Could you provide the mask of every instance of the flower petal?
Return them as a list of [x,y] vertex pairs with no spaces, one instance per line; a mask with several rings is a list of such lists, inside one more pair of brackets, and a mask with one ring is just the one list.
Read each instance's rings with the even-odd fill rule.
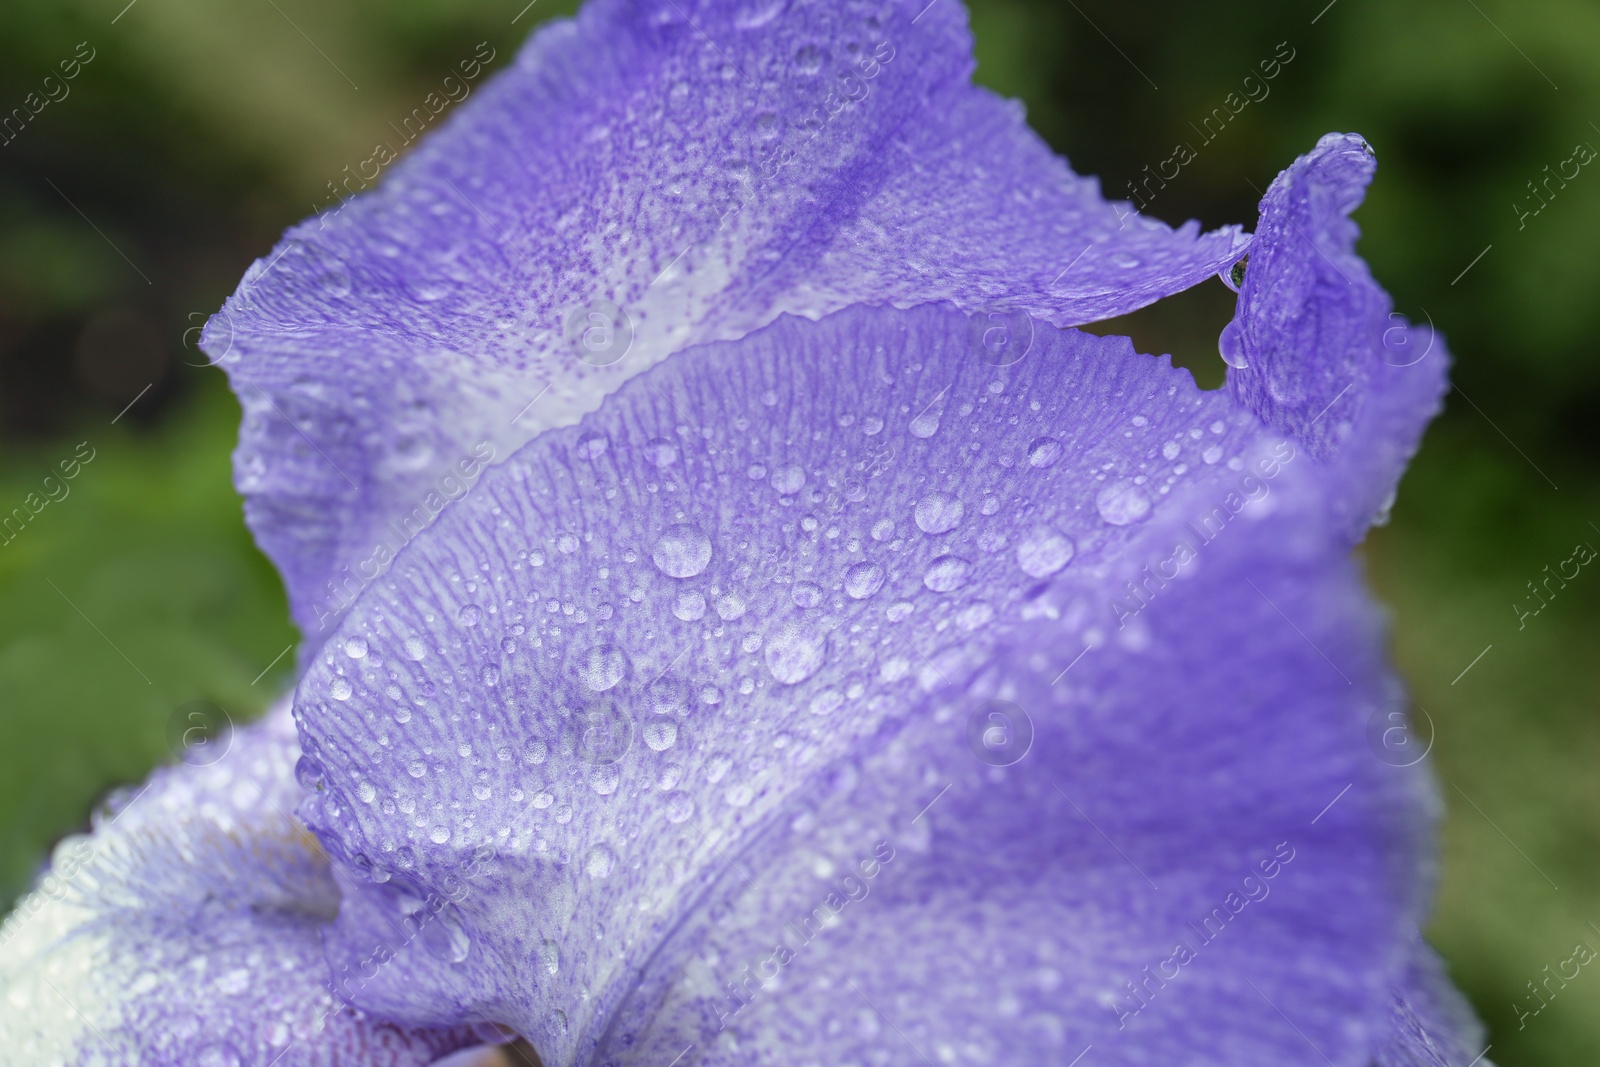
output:
[[1359,231],[1349,215],[1361,202],[1377,165],[1371,148],[1356,134],[1329,134],[1277,177],[1265,195],[1234,319],[1220,339],[1224,354],[1236,364],[1228,371],[1228,389],[1268,425],[1294,435],[1318,458],[1335,458],[1348,475],[1343,485],[1329,485],[1329,494],[1352,541],[1385,516],[1400,477],[1428,422],[1441,406],[1449,357],[1430,326],[1414,326],[1396,311],[1353,248]]
[[[1064,1062],[1090,1042],[1112,1062],[1280,1063],[1364,1061],[1394,963],[1419,915],[1425,786],[1420,773],[1375,759],[1363,728],[1400,693],[1383,664],[1380,627],[1323,497],[1343,477],[1165,360],[1136,355],[1127,341],[1038,326],[1024,359],[996,368],[970,341],[989,321],[927,306],[907,311],[855,307],[816,322],[787,317],[739,342],[710,345],[640,376],[577,426],[547,433],[492,471],[368,590],[305,674],[295,702],[317,791],[302,810],[334,856],[346,899],[327,946],[341,976],[429,898],[437,936],[406,950],[401,966],[342,986],[369,1010],[440,1025],[484,1015],[522,1031],[551,1062],[666,1062],[692,1042],[706,1063],[865,1059],[917,1062],[893,1028],[924,1051],[975,1048],[999,1062]],[[785,923],[810,913],[881,840],[896,852],[848,930],[808,946],[785,992],[756,1003],[718,1038],[738,967],[769,954]],[[1223,907],[1228,934],[1123,1029],[1116,1005],[1187,929]],[[1226,918],[1281,844],[1296,858],[1248,920]],[[1009,727],[1031,721],[1029,755],[1009,769]]]
[[[1078,177],[1024,125],[1020,108],[970,85],[970,41],[960,4],[886,0],[861,5],[595,0],[573,21],[553,24],[376,189],[291,230],[269,259],[258,262],[204,334],[205,350],[228,371],[246,412],[235,471],[255,536],[284,573],[298,623],[324,635],[355,594],[493,458],[502,459],[546,427],[569,425],[630,376],[693,342],[736,338],[787,311],[814,317],[857,301],[907,305],[945,299],[971,310],[1028,311],[1063,326],[1124,313],[1201,280],[1236,258],[1243,239],[1235,227],[1202,236],[1193,222],[1176,231],[1102,198],[1097,181]],[[984,340],[1004,362],[1004,320]]]
[[1483,1028],[1459,992],[1450,983],[1441,960],[1419,936],[1405,962],[1401,981],[1389,999],[1389,1026],[1374,1050],[1373,1061],[1376,1067],[1457,1067],[1463,1065],[1494,1067],[1484,1056]]
[[478,1030],[401,1028],[370,1017],[333,998],[319,932],[339,908],[338,890],[314,841],[288,815],[300,794],[292,773],[298,750],[286,703],[262,723],[212,741],[228,751],[188,750],[196,765],[163,770],[101,817],[93,833],[68,839],[57,848],[52,870],[0,927],[0,1042],[18,1062],[236,1067],[245,1062],[285,1067],[421,1067],[447,1052],[483,1041]]

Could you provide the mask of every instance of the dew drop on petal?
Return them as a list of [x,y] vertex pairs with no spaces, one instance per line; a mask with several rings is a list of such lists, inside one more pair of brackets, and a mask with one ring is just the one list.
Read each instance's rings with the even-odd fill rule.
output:
[[782,625],[766,642],[764,654],[766,664],[775,681],[788,685],[797,684],[814,674],[821,667],[824,657],[824,637],[812,627],[791,621]]
[[1034,578],[1049,577],[1064,568],[1074,556],[1075,547],[1071,539],[1060,533],[1049,529],[1037,529],[1017,545],[1017,561],[1023,572]]
[[403,649],[406,657],[414,661],[420,661],[426,656],[426,645],[420,638],[412,637],[406,639],[403,643]]
[[615,862],[615,855],[608,846],[600,845],[590,852],[585,862],[585,870],[590,877],[598,880],[608,877],[612,870]]
[[925,572],[923,580],[925,587],[932,591],[941,593],[953,591],[966,583],[970,570],[970,563],[961,557],[950,555],[943,555],[932,561]]
[[941,534],[949,531],[959,524],[964,514],[964,506],[960,500],[942,493],[931,493],[919,500],[914,509],[914,519],[919,529],[928,534]]
[[609,448],[609,440],[606,435],[597,431],[589,431],[580,435],[577,439],[576,445],[578,453],[581,457],[593,460],[605,454]]
[[624,677],[627,669],[627,660],[623,652],[614,645],[605,644],[592,647],[580,656],[577,665],[577,673],[586,687],[597,692],[603,692],[616,686]]
[[357,785],[357,794],[360,800],[365,803],[371,803],[375,800],[377,791],[375,786],[371,782],[363,780]]
[[669,718],[650,721],[643,727],[643,738],[647,746],[654,751],[660,752],[672,747],[676,740],[678,728],[676,723]]
[[894,534],[895,527],[893,521],[888,519],[881,519],[873,525],[870,532],[873,539],[880,542],[889,540]]
[[652,559],[659,570],[670,577],[682,579],[696,576],[703,572],[709,563],[712,553],[712,547],[709,538],[695,526],[679,523],[667,527],[657,541],[652,553]]
[[844,583],[844,592],[853,599],[861,600],[871,596],[879,590],[884,583],[885,573],[883,566],[870,562],[862,562],[854,565],[847,571]]
[[1063,449],[1061,444],[1058,440],[1048,437],[1041,437],[1034,440],[1029,446],[1027,456],[1030,466],[1037,468],[1046,468],[1054,464],[1061,456]]
[[1143,519],[1151,512],[1152,502],[1145,492],[1131,481],[1123,480],[1111,484],[1103,488],[1096,497],[1096,506],[1099,513],[1106,522],[1115,526],[1126,526]]
[[336,677],[330,684],[329,690],[330,694],[335,700],[344,701],[349,699],[353,691],[350,682],[342,677]]
[[680,454],[678,446],[670,440],[663,438],[658,438],[650,441],[644,447],[645,454],[652,464],[659,468],[665,468],[677,462]]
[[346,640],[343,647],[347,656],[353,659],[362,659],[368,654],[368,644],[365,639],[358,637],[353,637]]
[[1229,323],[1221,332],[1218,339],[1218,347],[1221,357],[1228,366],[1240,369],[1249,367],[1245,356],[1242,330],[1236,320]]
[[718,598],[715,605],[716,612],[723,621],[732,621],[741,617],[746,612],[746,604],[743,598],[735,593],[728,593]]
[[665,813],[668,820],[675,824],[684,822],[691,817],[695,809],[695,804],[692,798],[686,794],[675,792],[669,797],[665,807]]
[[796,606],[803,608],[814,608],[821,602],[822,592],[819,586],[810,582],[795,582],[791,588],[791,598]]
[[463,626],[470,627],[477,626],[482,618],[482,610],[475,605],[469,604],[460,609],[458,613],[458,622]]
[[773,471],[770,479],[773,489],[782,495],[791,495],[798,492],[803,486],[805,482],[805,473],[801,467],[793,465],[788,465],[777,468]]
[[682,621],[696,621],[705,615],[707,607],[704,595],[698,592],[692,591],[678,594],[672,610],[675,617]]
[[441,825],[431,829],[429,836],[434,843],[443,844],[449,841],[452,832],[446,827]]

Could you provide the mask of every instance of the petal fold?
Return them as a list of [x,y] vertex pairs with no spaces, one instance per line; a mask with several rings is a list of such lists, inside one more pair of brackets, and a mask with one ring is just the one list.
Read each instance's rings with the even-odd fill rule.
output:
[[[945,307],[853,308],[816,321],[787,317],[736,342],[711,344],[638,376],[578,425],[546,433],[493,470],[372,584],[309,667],[295,698],[314,792],[301,810],[330,852],[346,895],[326,945],[341,989],[367,1010],[439,1026],[485,1017],[524,1033],[550,1063],[666,1063],[692,1045],[703,1063],[919,1062],[924,1054],[986,1062],[1066,1062],[1092,1043],[1099,1063],[1366,1064],[1394,973],[1420,917],[1429,791],[1421,769],[1390,767],[1368,745],[1369,722],[1402,696],[1383,660],[1382,631],[1324,497],[1344,472],[1314,460],[1280,432],[1128,342],[1035,324],[1024,356],[998,367],[971,340],[993,322]],[[395,967],[366,978],[360,959],[426,911],[430,935],[409,940]]]
[[1370,146],[1356,134],[1328,134],[1275,179],[1261,202],[1261,214],[1238,299],[1236,316],[1218,342],[1229,364],[1228,390],[1267,424],[1302,442],[1314,457],[1345,473],[1327,488],[1348,537],[1358,539],[1372,522],[1385,520],[1399,480],[1429,420],[1439,411],[1447,384],[1448,354],[1431,325],[1414,325],[1392,309],[1392,302],[1354,250],[1359,230],[1349,216],[1360,205],[1377,166]]
[[[1202,236],[1193,222],[1175,230],[1102,198],[1097,180],[1077,176],[1025,126],[1020,108],[970,84],[971,44],[961,4],[887,0],[847,5],[719,0],[593,0],[575,18],[538,31],[507,71],[485,84],[375,188],[293,228],[268,258],[258,262],[203,335],[206,352],[228,371],[245,412],[235,470],[251,529],[285,575],[295,618],[307,633],[324,637],[360,590],[483,469],[547,427],[569,425],[630,376],[694,342],[736,338],[786,312],[815,317],[861,301],[906,306],[940,299],[997,315],[978,340],[994,363],[1014,358],[1006,311],[1067,326],[1117,315],[1194,284],[1235,259],[1244,239],[1235,227]],[[339,192],[366,189],[367,178],[350,175]]]
[[0,927],[0,1047],[17,1062],[174,1067],[230,1067],[270,1063],[285,1067],[420,1067],[457,1048],[478,1044],[495,1031],[486,1026],[428,1030],[394,1025],[359,1012],[333,996],[319,934],[339,909],[339,892],[320,849],[290,813],[300,797],[293,771],[299,750],[285,703],[260,723],[186,752],[194,764],[161,770],[141,789],[127,791],[97,818],[93,833],[68,838],[57,848],[52,868]]

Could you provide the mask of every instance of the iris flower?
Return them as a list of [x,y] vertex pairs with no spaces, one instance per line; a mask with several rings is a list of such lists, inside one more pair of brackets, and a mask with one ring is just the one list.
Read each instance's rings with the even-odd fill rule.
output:
[[[6,1058],[31,1064],[409,1065],[517,1035],[555,1064],[1465,1065],[1479,1053],[1480,1030],[1419,934],[1432,891],[1435,796],[1423,761],[1403,757],[1405,690],[1385,659],[1385,625],[1350,551],[1386,510],[1446,384],[1443,344],[1398,316],[1352,246],[1375,155],[1359,136],[1328,134],[1270,185],[1254,232],[1169,227],[1108,199],[1028,130],[1020,107],[973,86],[969,33],[957,0],[592,0],[575,19],[553,24],[373,188],[297,226],[247,276],[204,335],[245,408],[235,475],[255,537],[281,570],[305,638],[293,700],[108,806],[5,925],[0,1005]],[[1237,314],[1221,336],[1227,384],[1207,393],[1168,359],[1074,328],[1145,306],[1220,273],[1238,287]]]

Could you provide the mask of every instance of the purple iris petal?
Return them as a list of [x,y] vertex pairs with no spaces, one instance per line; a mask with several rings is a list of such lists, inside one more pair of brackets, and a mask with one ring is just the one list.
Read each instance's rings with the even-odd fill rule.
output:
[[[910,1062],[947,1048],[999,1062],[1065,1062],[1091,1044],[1103,1062],[1362,1063],[1380,1040],[1422,907],[1427,788],[1419,770],[1389,767],[1368,749],[1366,721],[1400,698],[1331,493],[1388,492],[1362,463],[1320,460],[1233,402],[1120,340],[1038,327],[1024,359],[997,368],[974,334],[986,321],[932,308],[848,310],[813,323],[789,317],[738,342],[708,346],[638,377],[577,426],[547,433],[493,470],[367,591],[304,677],[295,702],[317,790],[304,812],[334,855],[347,896],[327,945],[340,987],[372,1012],[438,1025],[487,1016],[525,1033],[552,1062],[663,1062],[692,1045],[703,1063],[788,1062],[800,1047],[822,1062]],[[437,934],[369,981],[353,967],[429,898]],[[1356,420],[1350,433],[1410,435],[1350,452],[1413,448],[1427,409],[1404,424]]]
[[[960,4],[897,0],[854,5],[600,0],[534,36],[514,63],[395,168],[380,187],[293,229],[271,256],[255,265],[204,335],[207,352],[229,371],[246,413],[235,470],[252,529],[284,574],[297,622],[320,638],[401,546],[476,479],[487,458],[500,461],[544,428],[570,424],[631,375],[693,342],[736,338],[786,312],[815,317],[858,301],[908,306],[943,299],[971,311],[1021,311],[1065,327],[1121,314],[1191,285],[1236,259],[1245,240],[1235,227],[1202,236],[1193,222],[1176,231],[1102,198],[1097,180],[1075,176],[1024,124],[1020,108],[970,84],[970,41]],[[1005,361],[1003,321],[995,320],[992,359]]]
[[52,870],[0,929],[0,1026],[7,1058],[16,1062],[202,1067],[273,1063],[285,1067],[422,1067],[448,1051],[480,1042],[487,1026],[433,1030],[401,1026],[366,1016],[331,994],[319,932],[339,909],[339,893],[323,855],[290,814],[302,795],[292,775],[298,748],[286,703],[261,723],[213,743],[230,747],[215,763],[163,770],[99,819],[92,834],[67,839],[57,848]]

